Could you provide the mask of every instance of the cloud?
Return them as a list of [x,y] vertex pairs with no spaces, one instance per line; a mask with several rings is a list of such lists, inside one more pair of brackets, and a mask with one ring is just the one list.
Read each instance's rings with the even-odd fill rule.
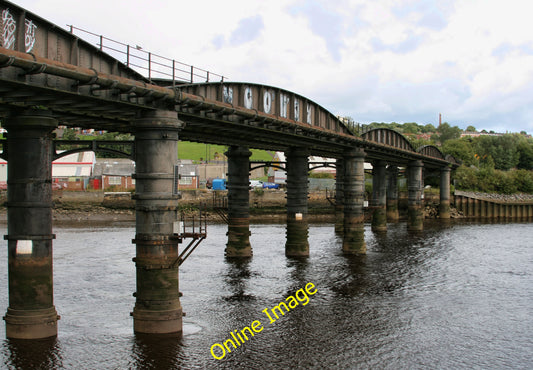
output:
[[297,5],[289,8],[289,13],[295,16],[302,15],[307,19],[309,27],[314,34],[319,36],[325,40],[327,48],[333,59],[337,62],[339,62],[341,58],[341,50],[344,46],[343,37],[343,17],[337,12],[327,9],[325,5],[317,1],[307,1],[302,4]]
[[417,26],[438,31],[443,29],[448,25],[447,17],[449,12],[450,4],[454,3],[449,1],[427,0],[419,0],[409,3],[403,2],[392,7],[392,12],[398,17],[405,20],[414,20],[414,24]]
[[371,40],[372,49],[377,52],[390,51],[394,53],[398,53],[403,54],[411,52],[417,49],[424,39],[424,37],[420,35],[416,35],[409,31],[407,37],[401,42],[393,44],[389,44],[385,43],[380,39],[376,37]]
[[227,42],[226,37],[222,34],[217,34],[212,40],[212,44],[217,50],[223,47],[235,47],[255,40],[261,33],[265,27],[263,19],[259,14],[239,20],[237,26],[231,33],[229,37],[229,42]]
[[236,46],[252,41],[258,37],[261,32],[264,28],[263,18],[259,15],[254,16],[240,20],[236,29],[232,33],[230,37],[230,43],[232,46]]
[[513,53],[517,53],[521,55],[529,56],[533,55],[533,43],[529,42],[516,45],[511,44],[513,43],[507,42],[502,43],[492,51],[492,56],[497,57],[500,61],[507,57]]

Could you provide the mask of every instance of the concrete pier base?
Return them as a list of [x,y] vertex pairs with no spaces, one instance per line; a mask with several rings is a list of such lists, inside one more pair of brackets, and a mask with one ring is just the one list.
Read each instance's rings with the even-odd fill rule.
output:
[[439,214],[439,218],[444,219],[450,219],[450,176],[451,170],[448,166],[441,168],[440,185],[440,195]]
[[364,234],[364,216],[363,212],[364,202],[364,159],[366,154],[363,150],[358,148],[345,153],[344,158],[345,169],[344,176],[344,217],[343,254],[366,254],[366,246]]
[[8,147],[8,233],[5,237],[8,244],[9,307],[4,318],[6,325],[6,337],[16,339],[39,339],[57,336],[57,323],[58,317],[53,301],[53,261],[52,240],[56,237],[52,233],[52,191],[51,187],[53,146],[51,133],[57,126],[57,121],[45,112],[39,111],[28,111],[12,115],[6,119],[3,125],[8,131],[7,137]]
[[225,254],[227,258],[246,258],[252,256],[252,250],[249,239],[250,235],[249,224],[250,226],[249,213],[249,158],[252,153],[245,147],[231,146],[225,154],[228,159],[228,232],[227,231],[228,240],[226,245]]
[[337,159],[336,163],[335,202],[335,232],[338,234],[342,234],[344,231],[344,203],[343,205],[344,197],[344,161],[341,159]]
[[422,197],[423,187],[423,182],[422,171],[423,165],[422,161],[411,161],[407,167],[408,197],[408,231],[422,231],[423,229],[424,213]]
[[308,228],[308,158],[309,152],[303,148],[292,148],[286,153],[287,161],[287,220],[286,237],[285,254],[289,257],[304,257],[309,255]]
[[387,190],[386,213],[388,222],[397,222],[399,219],[398,196],[398,167],[394,166],[389,166],[387,169]]
[[179,299],[178,250],[178,240],[174,235],[175,223],[178,218],[178,201],[179,197],[175,188],[175,167],[177,163],[177,154],[178,132],[184,124],[177,119],[177,113],[169,111],[157,111],[148,113],[143,117],[133,122],[135,128],[136,178],[136,235],[133,241],[136,245],[136,256],[134,260],[136,267],[137,291],[133,294],[136,298],[135,306],[132,313],[135,333],[180,335],[182,331],[182,307]]
[[372,219],[371,226],[373,231],[378,232],[385,232],[387,229],[387,216],[386,209],[387,193],[386,170],[386,161],[375,161],[373,165],[373,188],[371,205],[372,203]]

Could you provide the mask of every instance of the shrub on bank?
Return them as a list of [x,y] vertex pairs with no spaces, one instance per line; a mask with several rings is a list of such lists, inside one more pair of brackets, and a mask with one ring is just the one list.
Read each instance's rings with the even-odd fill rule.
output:
[[456,182],[457,189],[492,193],[493,192],[504,194],[523,193],[533,193],[533,171],[523,170],[500,171],[486,166],[481,168],[461,166],[456,170],[454,178]]

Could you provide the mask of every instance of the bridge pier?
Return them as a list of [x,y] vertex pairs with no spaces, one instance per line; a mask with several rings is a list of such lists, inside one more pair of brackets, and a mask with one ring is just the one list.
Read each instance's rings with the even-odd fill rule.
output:
[[387,230],[387,218],[386,209],[387,195],[386,162],[382,160],[373,162],[373,173],[372,204],[372,210],[373,208],[371,226],[373,231],[379,232],[383,232]]
[[410,161],[407,168],[408,196],[408,230],[413,231],[419,231],[423,230],[424,213],[422,196],[423,188],[423,179],[422,172],[423,164],[421,160]]
[[364,183],[365,179],[364,168],[364,160],[366,153],[360,148],[345,153],[344,158],[345,169],[344,176],[344,221],[343,254],[366,254],[366,245],[364,235]]
[[450,178],[451,170],[447,165],[441,169],[440,180],[440,197],[439,214],[439,218],[444,219],[450,219]]
[[3,126],[8,129],[7,140],[9,151],[8,164],[8,235],[4,236],[8,243],[9,306],[4,319],[6,323],[6,337],[16,339],[39,339],[57,336],[57,323],[58,317],[53,300],[53,255],[52,240],[56,237],[52,232],[52,158],[53,148],[51,132],[57,127],[57,120],[43,112],[29,111],[7,118]]
[[136,256],[134,260],[136,267],[137,292],[133,294],[136,298],[135,306],[132,313],[135,333],[166,334],[180,334],[182,330],[182,307],[179,299],[178,250],[178,239],[174,237],[174,225],[178,217],[178,194],[174,191],[175,169],[178,160],[177,155],[178,132],[183,126],[183,122],[179,121],[176,112],[166,111],[148,112],[140,118],[132,122],[135,130],[136,192],[136,234],[133,242],[136,246]]
[[246,147],[236,146],[230,146],[228,151],[224,154],[228,157],[228,234],[228,239],[225,252],[226,257],[252,257],[252,250],[249,239],[250,235],[249,224],[250,224],[249,213],[249,158],[252,153]]
[[308,173],[309,169],[308,158],[308,150],[304,148],[292,148],[286,153],[287,165],[287,178],[286,182],[287,188],[287,216],[286,237],[285,254],[289,257],[300,257],[309,255],[308,228]]
[[389,165],[387,169],[387,195],[386,208],[387,220],[390,222],[395,222],[399,220],[398,197],[398,166]]
[[336,188],[335,193],[335,233],[342,233],[344,230],[344,189],[344,163],[343,159],[336,159],[336,180],[335,184]]

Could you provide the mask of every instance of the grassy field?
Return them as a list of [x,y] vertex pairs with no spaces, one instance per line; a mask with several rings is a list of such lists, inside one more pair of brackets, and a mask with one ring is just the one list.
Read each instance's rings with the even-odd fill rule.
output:
[[[224,152],[227,151],[227,147],[219,145],[207,144],[183,141],[178,142],[178,155],[179,159],[191,159],[195,161],[210,160],[214,160],[217,153],[220,157],[222,161]],[[251,160],[260,161],[268,161],[272,160],[272,156],[268,151],[251,149],[252,153]]]

